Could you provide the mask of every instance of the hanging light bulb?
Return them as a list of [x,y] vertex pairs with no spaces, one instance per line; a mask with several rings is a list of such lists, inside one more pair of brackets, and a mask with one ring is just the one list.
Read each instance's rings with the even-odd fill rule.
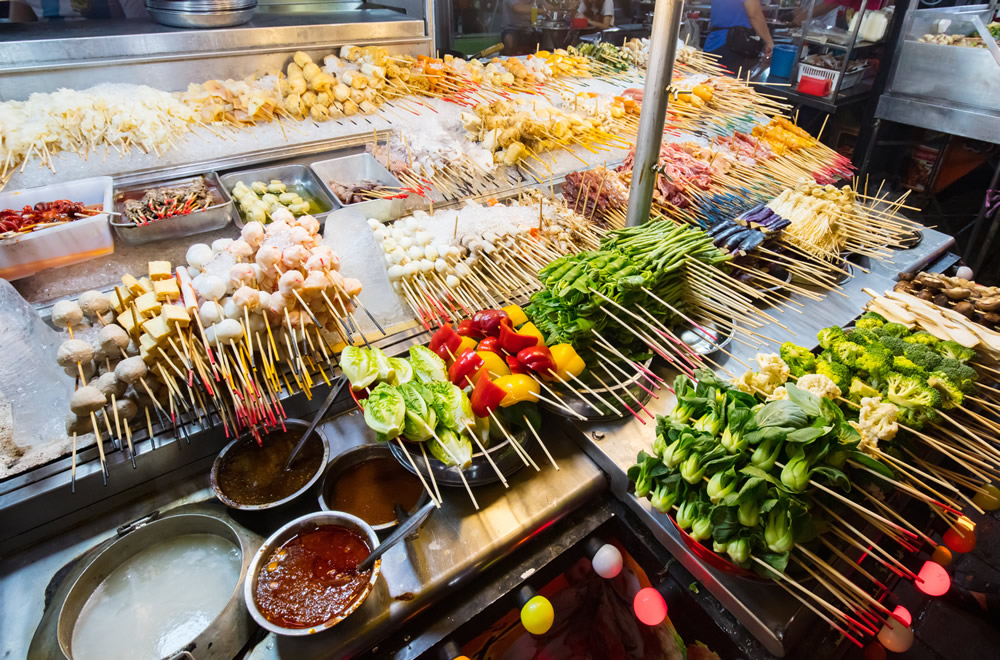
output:
[[636,616],[643,623],[650,626],[656,626],[663,622],[667,615],[667,605],[661,594],[655,589],[651,587],[647,587],[638,591],[635,595],[633,605]]
[[595,571],[601,578],[610,579],[617,577],[621,573],[623,566],[623,559],[621,553],[616,546],[609,544],[603,544],[592,558],[592,564]]
[[[877,636],[878,640],[886,649],[895,653],[902,653],[906,651],[912,646],[914,638],[912,629],[909,625],[905,625],[893,617],[889,617]],[[893,613],[905,621],[912,621],[912,617],[907,609],[898,605]]]
[[944,544],[954,552],[969,553],[976,547],[975,523],[965,516],[962,516],[956,521],[955,528],[948,527],[943,536]]
[[930,596],[941,596],[947,593],[951,585],[951,579],[945,568],[935,561],[925,561],[919,572],[915,585],[922,592]]

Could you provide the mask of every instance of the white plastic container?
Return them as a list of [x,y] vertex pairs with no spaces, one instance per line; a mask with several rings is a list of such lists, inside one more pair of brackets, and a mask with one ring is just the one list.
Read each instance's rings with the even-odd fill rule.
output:
[[[383,186],[398,189],[402,186],[401,182],[394,176],[376,159],[368,152],[311,163],[311,167],[332,197],[337,198],[329,182],[334,181],[343,185],[359,184],[363,181],[373,181]],[[352,204],[344,204],[342,200],[337,200],[343,208],[333,211],[328,218],[329,223],[346,214],[359,215],[365,219],[374,218],[382,222],[386,222],[399,218],[404,212],[404,198],[383,199],[375,199]]]
[[0,209],[20,209],[28,205],[65,199],[91,206],[100,205],[104,212],[89,218],[84,218],[65,224],[0,240],[0,278],[13,280],[25,277],[45,269],[65,266],[114,253],[114,244],[107,213],[113,209],[113,179],[105,176],[78,180],[18,191],[0,192]]

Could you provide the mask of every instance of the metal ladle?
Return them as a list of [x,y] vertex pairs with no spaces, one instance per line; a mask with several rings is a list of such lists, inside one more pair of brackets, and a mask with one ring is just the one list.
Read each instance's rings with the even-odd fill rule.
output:
[[370,569],[379,558],[392,547],[397,544],[422,524],[430,514],[437,506],[434,501],[430,501],[396,528],[390,535],[373,550],[371,554],[358,565],[356,571],[362,573]]
[[339,394],[347,382],[346,377],[341,377],[340,381],[335,387],[331,387],[330,391],[318,410],[308,428],[302,436],[292,451],[284,466],[284,471],[288,471],[299,453],[302,449],[320,421]]

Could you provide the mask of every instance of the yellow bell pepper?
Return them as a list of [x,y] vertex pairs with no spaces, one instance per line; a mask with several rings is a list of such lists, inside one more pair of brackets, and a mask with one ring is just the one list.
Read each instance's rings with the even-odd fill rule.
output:
[[488,377],[492,380],[504,376],[510,375],[510,370],[504,359],[497,354],[491,351],[475,351],[481,357],[484,363],[483,367],[477,373],[473,381],[478,381],[480,371],[485,369],[488,373]]
[[528,322],[528,318],[520,306],[514,304],[502,307],[502,310],[507,313],[514,328],[516,328]]
[[545,340],[543,335],[539,329],[531,322],[527,322],[517,329],[517,333],[523,335],[527,335],[535,337],[538,339],[538,345],[545,346]]
[[511,374],[498,379],[493,383],[507,392],[507,394],[501,402],[501,407],[507,407],[523,401],[538,401],[537,397],[540,392],[540,387],[538,383],[529,376],[521,374]]
[[553,359],[556,365],[556,373],[559,378],[566,380],[572,377],[578,377],[584,370],[586,365],[584,361],[577,353],[571,344],[565,343],[550,346],[550,351]]
[[456,359],[464,353],[471,350],[475,350],[478,343],[473,337],[462,337],[461,343],[458,346],[454,354]]
[[699,84],[700,85],[695,85],[692,91],[697,96],[706,102],[711,101],[713,97],[713,90],[710,86]]

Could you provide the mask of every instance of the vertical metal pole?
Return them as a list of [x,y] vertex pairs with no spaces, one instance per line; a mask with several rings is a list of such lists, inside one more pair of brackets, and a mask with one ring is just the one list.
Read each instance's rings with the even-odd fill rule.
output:
[[650,42],[650,53],[635,149],[635,157],[631,181],[626,226],[636,226],[648,220],[656,174],[653,169],[657,165],[662,139],[669,95],[667,89],[671,83],[678,38],[683,0],[656,0]]

